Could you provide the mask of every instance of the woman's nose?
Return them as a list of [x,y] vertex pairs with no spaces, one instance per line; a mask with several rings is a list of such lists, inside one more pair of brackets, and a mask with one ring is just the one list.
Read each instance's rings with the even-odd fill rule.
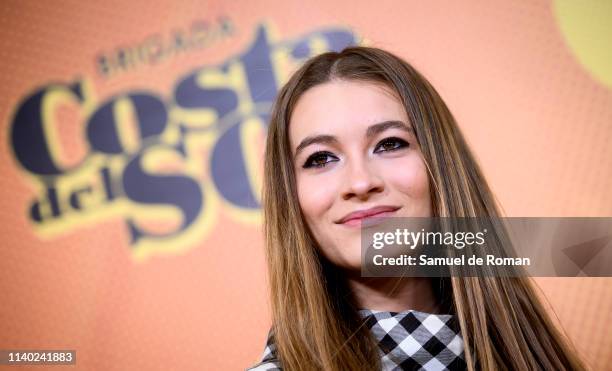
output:
[[366,199],[370,197],[374,194],[383,192],[384,188],[384,182],[376,170],[364,160],[351,162],[347,168],[346,181],[343,191],[343,199],[347,200],[354,197],[361,199]]

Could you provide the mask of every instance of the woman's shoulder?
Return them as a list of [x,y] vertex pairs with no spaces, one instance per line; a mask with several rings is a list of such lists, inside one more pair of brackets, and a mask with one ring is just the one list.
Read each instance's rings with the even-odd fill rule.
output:
[[277,361],[268,361],[264,362],[261,362],[245,370],[248,371],[265,371],[263,370],[272,371],[282,371],[282,369],[279,362]]
[[253,371],[276,370],[282,370],[281,364],[276,355],[276,347],[274,342],[273,333],[272,329],[270,329],[267,339],[265,348],[261,357],[261,361],[255,365],[250,367],[245,370],[248,371]]

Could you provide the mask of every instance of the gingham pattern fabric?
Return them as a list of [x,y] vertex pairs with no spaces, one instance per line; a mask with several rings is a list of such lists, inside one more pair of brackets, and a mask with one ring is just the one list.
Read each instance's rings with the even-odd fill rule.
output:
[[[378,343],[383,371],[415,370],[438,371],[446,370],[453,371],[466,369],[463,342],[456,319],[453,315],[426,313],[412,310],[401,312],[378,311],[363,309],[358,312],[365,320]],[[275,347],[272,336],[269,334],[267,343],[260,363],[246,370],[249,371],[282,370],[282,366],[275,356]]]

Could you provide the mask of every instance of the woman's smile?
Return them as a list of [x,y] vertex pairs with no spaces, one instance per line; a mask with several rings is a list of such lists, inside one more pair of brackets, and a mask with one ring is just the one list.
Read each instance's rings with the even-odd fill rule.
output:
[[401,206],[377,206],[369,209],[353,212],[344,217],[336,223],[349,228],[356,228],[369,227],[380,224],[386,218],[395,215],[397,210],[401,209]]

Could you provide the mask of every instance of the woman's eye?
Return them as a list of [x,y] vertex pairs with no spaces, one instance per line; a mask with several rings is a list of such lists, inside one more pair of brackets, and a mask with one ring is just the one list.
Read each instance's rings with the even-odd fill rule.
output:
[[336,157],[327,152],[319,152],[312,155],[308,158],[303,166],[305,168],[316,167],[318,168],[326,166],[327,163],[335,161],[335,160],[330,161],[326,161],[328,157],[329,158],[334,158]]
[[[378,152],[383,152],[396,150],[401,148],[408,147],[409,143],[402,139],[395,137],[390,137],[392,138],[387,138],[381,141],[376,147],[374,151],[375,153]],[[377,150],[378,148],[382,148],[382,150]]]

